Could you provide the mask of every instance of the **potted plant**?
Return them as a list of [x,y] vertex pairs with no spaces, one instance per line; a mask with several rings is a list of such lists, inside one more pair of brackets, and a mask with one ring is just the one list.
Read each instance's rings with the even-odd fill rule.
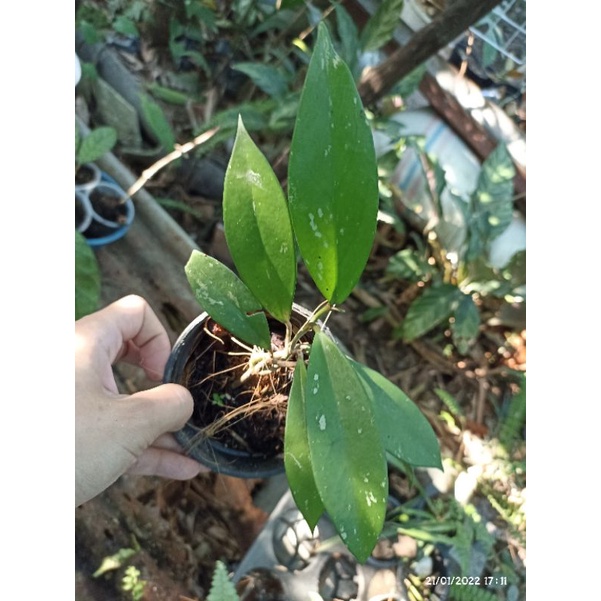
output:
[[[379,200],[377,168],[372,135],[350,71],[335,52],[326,25],[321,22],[303,88],[290,150],[287,199],[271,166],[249,136],[241,119],[224,181],[223,216],[225,235],[237,273],[201,251],[193,251],[184,271],[204,312],[180,337],[166,366],[165,381],[183,383],[195,397],[195,411],[187,426],[176,435],[190,454],[215,438],[221,449],[211,451],[215,470],[221,451],[229,452],[230,463],[243,454],[267,461],[272,471],[284,465],[294,501],[312,529],[325,511],[345,544],[360,562],[367,560],[384,525],[388,496],[387,454],[412,466],[442,467],[439,446],[431,426],[413,402],[383,375],[352,359],[324,324],[347,298],[361,277],[374,241]],[[298,253],[324,300],[310,311],[294,304]]]
[[98,247],[111,243],[123,237],[133,222],[135,211],[133,202],[113,178],[98,168],[94,161],[101,157],[113,147],[116,141],[116,131],[111,127],[100,127],[91,131],[86,137],[82,137],[78,128],[76,132],[75,189],[76,213],[76,230],[82,233],[91,247]]

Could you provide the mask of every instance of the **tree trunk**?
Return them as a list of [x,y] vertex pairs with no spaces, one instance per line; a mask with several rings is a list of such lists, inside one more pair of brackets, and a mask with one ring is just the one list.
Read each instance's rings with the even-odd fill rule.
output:
[[371,105],[389,91],[399,81],[414,69],[464,32],[502,2],[502,0],[456,0],[448,3],[448,7],[434,20],[415,33],[406,45],[398,49],[379,65],[366,70],[358,86],[359,92],[365,105]]

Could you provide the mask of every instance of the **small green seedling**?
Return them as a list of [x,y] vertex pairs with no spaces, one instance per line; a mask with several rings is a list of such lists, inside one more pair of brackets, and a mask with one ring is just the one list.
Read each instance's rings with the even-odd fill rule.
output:
[[[319,325],[348,298],[363,273],[374,241],[379,200],[377,167],[372,135],[349,68],[335,52],[326,25],[321,22],[303,89],[290,150],[287,199],[268,161],[248,135],[241,119],[224,182],[223,215],[226,240],[238,274],[208,255],[194,250],[184,270],[200,305],[222,327],[240,341],[241,352],[249,352],[244,378],[294,369],[287,405],[284,448],[285,470],[295,502],[312,529],[325,511],[345,544],[360,562],[367,560],[383,528],[388,496],[387,453],[411,466],[441,467],[440,446],[428,421],[406,394],[382,375],[348,356],[340,345],[322,331]],[[292,328],[291,317],[297,277],[297,251],[324,299],[298,329]],[[267,315],[284,324],[286,334],[282,349],[272,349]]]
[[78,127],[76,127],[75,150],[75,166],[76,172],[82,165],[95,161],[104,155],[112,149],[116,143],[117,139],[117,132],[113,127],[107,126],[102,126],[91,130],[87,136],[82,137]]

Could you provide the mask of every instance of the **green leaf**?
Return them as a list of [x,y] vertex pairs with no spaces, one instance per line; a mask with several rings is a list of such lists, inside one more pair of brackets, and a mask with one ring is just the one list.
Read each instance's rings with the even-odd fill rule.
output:
[[355,23],[352,18],[342,4],[338,4],[335,9],[338,33],[341,44],[341,56],[348,66],[355,80],[359,74],[357,68],[359,53],[359,40],[358,31]]
[[413,466],[442,468],[439,444],[436,436],[430,424],[423,414],[411,399],[399,388],[382,375],[362,364],[354,362],[355,367],[372,399],[377,424],[384,448],[393,456]]
[[500,270],[504,278],[510,282],[511,284],[512,291],[524,286],[526,283],[526,250],[524,249],[516,252],[509,261],[506,266]]
[[116,32],[121,34],[125,36],[134,36],[138,37],[140,35],[135,23],[133,20],[125,16],[118,16],[113,23],[113,27]]
[[248,62],[238,62],[232,68],[247,75],[257,87],[270,96],[276,98],[280,98],[284,96],[288,90],[288,78],[278,69],[270,65]]
[[209,31],[218,32],[217,17],[214,10],[209,7],[210,3],[192,2],[184,2],[187,17],[189,18],[196,17],[199,23],[203,24]]
[[454,320],[451,324],[451,328],[453,340],[458,350],[462,354],[466,354],[473,343],[479,334],[480,318],[480,313],[471,295],[467,294],[463,294],[454,313]]
[[378,6],[375,12],[370,18],[361,33],[360,40],[363,51],[377,50],[391,40],[399,23],[404,0],[383,0]]
[[240,601],[234,584],[228,574],[225,564],[220,560],[218,560],[215,565],[212,578],[211,587],[206,601]]
[[190,97],[187,93],[164,86],[161,85],[153,81],[148,87],[148,91],[156,98],[173,105],[185,106],[190,99]]
[[85,238],[81,233],[76,231],[75,234],[75,319],[78,319],[97,310],[100,298],[101,282],[100,271],[96,257],[93,250],[87,243]]
[[520,374],[520,387],[518,392],[512,396],[506,414],[503,419],[500,427],[499,438],[501,444],[508,448],[520,437],[520,433],[526,421],[526,374]]
[[95,161],[111,150],[117,141],[117,133],[114,127],[103,126],[98,128],[91,130],[89,134],[82,139],[79,146],[76,158],[76,162],[80,165]]
[[309,360],[306,389],[307,430],[315,481],[326,511],[344,543],[360,562],[365,561],[371,552],[383,527],[388,493],[387,467],[372,403],[353,364],[324,333],[318,332],[315,336]]
[[287,478],[290,489],[295,502],[311,529],[315,528],[319,519],[323,513],[324,507],[315,482],[311,461],[307,429],[307,422],[305,401],[307,372],[303,361],[298,361],[295,369],[293,381],[289,397],[286,418],[284,459]]
[[251,139],[240,117],[235,143],[225,177],[223,200],[223,217],[225,234],[229,250],[240,276],[264,308],[278,320],[285,322],[290,318],[296,282],[296,260],[293,233],[285,197],[278,180],[267,160]]
[[169,152],[173,150],[176,140],[172,128],[161,107],[147,95],[142,95],[141,100],[141,107],[142,115],[148,126],[154,134],[165,152]]
[[348,68],[334,51],[326,25],[322,22],[318,27],[317,43],[311,59],[301,99],[290,151],[288,184],[290,213],[300,252],[310,274],[323,296],[333,304],[339,304],[345,300],[359,280],[372,248],[377,220],[378,200],[377,166],[371,131],[367,123],[359,96]]
[[194,249],[185,267],[186,276],[198,302],[205,311],[220,325],[236,337],[249,344],[259,346],[267,350],[271,349],[271,340],[269,328],[265,314],[261,312],[262,307],[242,281],[227,267],[215,259]]
[[426,288],[420,296],[413,301],[401,326],[400,331],[403,340],[410,341],[420,337],[450,317],[457,306],[462,293],[456,286],[449,284],[443,284]]
[[513,213],[513,200],[515,168],[506,147],[503,143],[499,143],[495,149],[483,163],[476,190],[473,196],[475,204],[475,210],[479,217],[485,240],[489,242],[504,231],[512,221]]
[[300,6],[304,4],[304,0],[282,0],[279,4],[279,10],[286,9],[292,9]]
[[405,248],[391,257],[386,268],[386,273],[412,282],[417,282],[431,276],[435,271],[434,267],[429,264],[421,252],[409,248]]
[[[500,54],[497,48],[503,48],[504,42],[502,32],[500,28],[491,23],[487,23],[484,33],[485,35],[482,48],[482,66],[485,70],[492,65]],[[492,39],[492,44],[487,41],[487,39]]]
[[427,66],[425,62],[415,68],[395,85],[392,90],[392,93],[397,94],[403,98],[407,98],[417,90],[423,78],[427,71]]

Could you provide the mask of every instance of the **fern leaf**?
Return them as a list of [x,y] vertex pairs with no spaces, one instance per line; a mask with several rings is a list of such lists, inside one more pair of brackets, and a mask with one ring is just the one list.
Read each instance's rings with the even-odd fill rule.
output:
[[230,579],[225,565],[221,560],[217,560],[213,574],[211,588],[206,601],[240,601],[238,594],[233,583]]
[[499,436],[499,440],[504,447],[510,448],[517,439],[526,419],[526,377],[522,376],[520,384],[520,391],[511,398],[507,414],[501,425]]

